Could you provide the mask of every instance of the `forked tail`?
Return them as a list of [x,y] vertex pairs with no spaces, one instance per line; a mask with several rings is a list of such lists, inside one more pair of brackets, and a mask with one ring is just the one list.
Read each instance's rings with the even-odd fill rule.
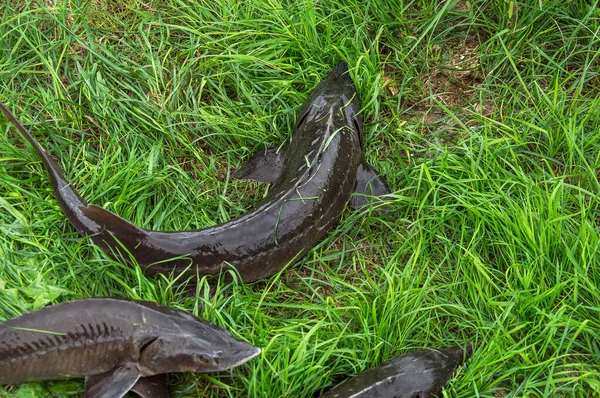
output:
[[56,197],[64,213],[70,221],[82,235],[92,237],[93,241],[101,247],[108,255],[113,255],[115,251],[120,252],[123,246],[129,249],[136,248],[140,241],[145,235],[145,231],[136,227],[114,214],[102,208],[92,205],[88,205],[70,185],[64,176],[61,168],[38,143],[37,141],[10,111],[0,102],[0,110],[4,115],[19,131],[33,147],[40,156],[45,167],[51,178]]
[[64,181],[64,177],[62,173],[62,169],[52,159],[40,146],[37,141],[29,132],[11,112],[7,109],[5,105],[0,102],[0,110],[4,115],[19,131],[29,142],[40,156],[48,172],[55,178]]
[[[51,158],[45,150],[41,148],[37,141],[13,114],[7,109],[5,105],[0,102],[0,110],[8,120],[12,123],[34,148],[41,158],[44,165],[52,180],[59,202],[61,196],[72,196],[78,199],[81,204],[87,204],[79,196],[78,194],[71,189],[63,174],[61,167]],[[72,192],[63,192],[66,190]]]

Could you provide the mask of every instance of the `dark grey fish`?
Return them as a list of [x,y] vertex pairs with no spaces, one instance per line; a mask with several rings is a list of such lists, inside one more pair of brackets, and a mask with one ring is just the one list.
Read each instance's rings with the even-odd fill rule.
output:
[[84,398],[120,398],[130,390],[145,398],[159,398],[168,397],[165,373],[182,372],[211,372],[231,369],[244,363],[260,353],[260,349],[232,337],[227,331],[200,319],[186,312],[150,302],[136,302],[114,298],[96,298],[73,301],[47,307],[4,322],[0,324],[0,385],[34,381],[57,380],[86,377]]
[[[146,274],[186,272],[188,276],[215,274],[230,266],[236,268],[245,283],[274,275],[290,262],[296,260],[323,238],[329,229],[337,223],[344,208],[348,202],[355,208],[368,204],[365,195],[382,195],[390,192],[386,182],[364,161],[362,121],[359,115],[360,104],[346,65],[342,62],[314,89],[299,115],[289,144],[280,150],[274,147],[256,154],[233,176],[240,179],[251,179],[273,184],[267,197],[253,210],[232,221],[214,227],[193,231],[163,232],[141,229],[103,208],[84,202],[65,180],[60,169],[39,146],[35,140],[5,107],[0,106],[1,110],[29,141],[40,155],[50,174],[56,195],[63,210],[71,222],[83,235],[87,235],[110,255],[118,254],[127,259],[130,255],[144,268]],[[353,191],[362,194],[351,198]]]
[[320,398],[425,398],[436,397],[440,395],[443,387],[461,364],[472,355],[472,349],[470,343],[464,351],[461,347],[456,347],[439,350],[419,350],[399,356],[376,367],[363,372],[324,394]]

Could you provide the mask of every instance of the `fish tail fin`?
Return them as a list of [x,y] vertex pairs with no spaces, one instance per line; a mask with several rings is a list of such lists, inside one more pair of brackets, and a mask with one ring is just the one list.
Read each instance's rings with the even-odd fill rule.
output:
[[12,113],[4,104],[0,102],[0,110],[7,119],[12,123],[34,148],[36,151],[42,158],[46,165],[46,159],[49,158],[47,153],[43,150],[37,141],[29,132]]
[[86,220],[81,218],[81,214],[77,211],[80,206],[87,206],[87,202],[83,200],[75,189],[74,190],[64,176],[61,168],[38,143],[37,141],[10,111],[0,101],[0,110],[5,117],[12,123],[34,148],[41,158],[52,183],[56,198],[64,213],[75,228],[83,235],[88,235],[92,233]]
[[48,154],[39,144],[35,138],[31,134],[20,122],[4,104],[0,102],[0,110],[5,117],[15,126],[26,140],[30,143],[41,158],[49,174],[57,186],[56,189],[63,189],[68,183],[65,179],[61,168]]

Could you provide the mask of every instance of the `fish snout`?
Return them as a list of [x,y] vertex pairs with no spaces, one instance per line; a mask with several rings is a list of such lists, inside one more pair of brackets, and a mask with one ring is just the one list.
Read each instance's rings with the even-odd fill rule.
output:
[[247,344],[246,347],[236,349],[232,350],[228,353],[222,353],[222,355],[215,357],[215,361],[217,361],[222,366],[224,370],[236,367],[241,365],[245,363],[253,358],[261,354],[261,348],[257,347]]
[[347,72],[348,72],[348,65],[343,61],[342,61],[339,63],[332,69],[331,73],[334,74],[343,74]]

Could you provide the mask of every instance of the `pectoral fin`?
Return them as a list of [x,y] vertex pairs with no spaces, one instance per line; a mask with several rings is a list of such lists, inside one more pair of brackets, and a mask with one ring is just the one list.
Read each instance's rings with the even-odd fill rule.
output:
[[85,383],[85,391],[82,398],[121,398],[134,386],[140,377],[138,372],[132,364],[125,364],[111,371],[97,375],[87,376]]
[[167,374],[160,374],[155,376],[147,377],[141,377],[137,382],[131,389],[131,391],[138,395],[141,398],[169,398],[168,385],[168,381]]
[[283,151],[277,147],[272,147],[265,150],[261,150],[254,154],[254,156],[243,164],[241,168],[237,170],[233,173],[233,177],[237,179],[250,179],[266,183],[273,184],[280,175],[284,164],[284,155]]
[[385,180],[380,176],[379,176],[377,171],[363,161],[359,166],[357,172],[355,189],[355,193],[360,194],[351,196],[350,205],[351,207],[356,209],[364,206],[370,203],[371,199],[367,196],[362,195],[379,196],[391,193],[391,191]]

